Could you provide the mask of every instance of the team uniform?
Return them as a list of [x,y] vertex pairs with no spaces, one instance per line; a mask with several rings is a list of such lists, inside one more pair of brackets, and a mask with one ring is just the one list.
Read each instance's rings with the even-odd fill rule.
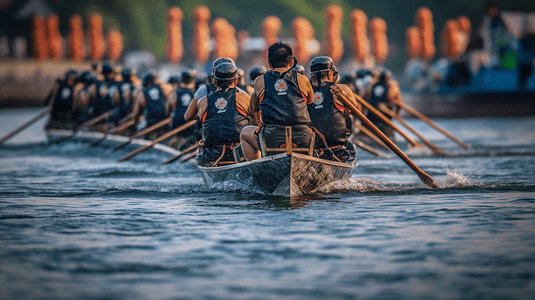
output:
[[119,93],[119,103],[110,117],[109,120],[110,121],[117,125],[119,121],[125,117],[131,112],[133,104],[134,92],[136,88],[131,81],[124,81],[117,84],[118,89]]
[[[176,107],[174,111],[173,116],[171,127],[176,128],[186,123],[185,118],[184,120],[184,115],[192,100],[193,99],[195,90],[194,89],[182,88],[180,87],[175,90],[176,96]],[[193,135],[195,128],[191,127],[179,133],[180,136],[185,137]]]
[[68,85],[64,80],[58,80],[58,89],[53,102],[52,107],[51,117],[49,122],[46,127],[47,129],[51,128],[72,129],[74,120],[76,116],[73,113],[74,95],[74,85]]
[[[389,105],[388,97],[389,87],[384,81],[380,81],[372,87],[372,91],[371,96],[368,102],[375,108],[379,110],[379,104],[383,103]],[[392,128],[386,124],[374,114],[372,112],[368,112],[366,116],[370,121],[388,137],[394,137],[394,133]],[[391,119],[391,116],[385,115],[387,118]]]
[[291,69],[281,74],[275,71],[271,70],[263,74],[264,84],[264,92],[259,99],[259,104],[263,125],[260,130],[259,135],[259,143],[260,149],[264,148],[277,148],[286,143],[285,132],[285,126],[292,126],[292,141],[299,148],[308,148],[312,140],[312,134],[309,126],[311,121],[307,107],[306,99],[298,85],[297,72]]
[[166,118],[166,108],[165,104],[166,100],[165,94],[159,85],[153,85],[146,88],[143,91],[146,103],[145,106],[145,115],[146,127],[149,127],[158,123]]
[[215,91],[206,96],[207,106],[201,117],[202,128],[203,148],[197,156],[197,160],[200,165],[206,166],[214,164],[219,162],[234,161],[233,148],[240,143],[240,135],[241,129],[249,124],[249,118],[247,117],[248,103],[239,103],[236,96],[237,88],[229,88],[224,90],[222,89]]

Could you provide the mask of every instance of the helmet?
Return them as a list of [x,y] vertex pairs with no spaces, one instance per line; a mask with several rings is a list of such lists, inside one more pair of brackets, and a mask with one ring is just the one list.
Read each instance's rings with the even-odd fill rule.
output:
[[177,84],[181,81],[180,80],[179,76],[175,75],[171,76],[170,76],[167,82],[167,83],[172,84]]
[[385,68],[381,68],[377,70],[378,73],[379,81],[385,82],[383,81],[390,80],[392,76],[392,75],[391,71]]
[[125,81],[130,81],[131,77],[136,75],[136,73],[137,73],[135,69],[128,68],[124,68],[121,73],[121,75]]
[[148,72],[148,73],[144,75],[143,80],[143,86],[146,87],[155,83],[157,76],[155,72]]
[[366,76],[373,76],[373,73],[368,69],[360,69],[355,72],[356,78],[364,78]]
[[239,77],[243,77],[245,74],[243,69],[239,68],[237,68],[237,72]]
[[327,56],[321,56],[314,58],[310,63],[310,69],[312,74],[325,71],[334,70],[332,71],[337,71],[337,70],[331,58]]
[[195,82],[197,71],[193,69],[187,69],[181,73],[181,82],[186,83],[188,83]]
[[77,71],[74,70],[70,70],[65,73],[65,80],[67,80],[73,77],[76,79],[77,79],[78,75]]
[[78,77],[78,81],[85,84],[90,84],[96,81],[96,78],[94,74],[90,71],[85,71]]
[[252,68],[251,68],[249,72],[250,80],[253,81],[259,76],[263,74],[267,71],[265,67],[261,66],[256,66]]
[[303,65],[298,64],[296,65],[295,65],[294,69],[299,73],[303,75],[305,74],[305,69]]
[[340,84],[353,84],[355,77],[350,74],[346,73],[342,73],[340,76]]
[[105,64],[102,64],[102,68],[101,72],[103,75],[107,75],[113,73],[114,73],[115,70],[114,69],[111,64],[107,63],[103,63]]
[[218,58],[213,62],[212,75],[214,74],[215,68],[218,65],[224,63],[230,63],[234,65],[235,65],[235,63],[232,59],[228,58]]
[[238,72],[237,68],[234,64],[230,63],[222,63],[218,65],[217,65],[214,70],[214,78],[217,80],[230,80],[234,79],[238,77]]

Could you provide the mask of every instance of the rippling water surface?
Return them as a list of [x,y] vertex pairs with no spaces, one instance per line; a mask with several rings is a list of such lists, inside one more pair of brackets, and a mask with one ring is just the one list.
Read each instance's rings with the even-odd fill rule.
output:
[[[115,161],[126,153],[72,142],[49,146],[38,123],[0,147],[0,299],[7,299],[535,299],[535,126],[535,117],[494,119],[436,120],[439,124],[473,147],[467,152],[418,120],[408,120],[413,126],[450,155],[442,158],[429,156],[427,152],[406,150],[414,162],[443,187],[437,190],[428,190],[398,157],[375,158],[361,151],[358,164],[350,182],[339,182],[324,188],[320,194],[292,199],[258,194],[233,186],[205,187],[197,168],[191,163],[157,166],[166,159],[147,153],[121,164]],[[0,113],[0,137],[40,112],[34,109],[2,109]]]

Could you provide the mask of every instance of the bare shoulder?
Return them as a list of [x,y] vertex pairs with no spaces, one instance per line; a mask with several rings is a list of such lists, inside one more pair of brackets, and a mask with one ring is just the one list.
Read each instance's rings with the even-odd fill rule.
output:
[[260,92],[264,90],[265,86],[264,85],[264,76],[263,74],[259,76],[255,79],[254,86],[254,93],[258,96],[260,96]]

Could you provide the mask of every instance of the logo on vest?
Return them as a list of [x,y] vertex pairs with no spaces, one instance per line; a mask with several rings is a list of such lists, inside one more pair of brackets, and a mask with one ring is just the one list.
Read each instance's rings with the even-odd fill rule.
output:
[[323,93],[321,92],[316,92],[314,95],[314,99],[313,104],[315,105],[315,109],[323,108],[323,105],[320,104],[322,104],[324,100]]
[[218,98],[215,103],[216,108],[218,109],[218,113],[222,113],[227,111],[224,109],[226,108],[228,103],[227,103],[226,99],[222,98]]
[[62,99],[68,99],[71,94],[71,93],[70,89],[66,88],[64,88],[61,93]]
[[287,95],[286,91],[288,90],[288,86],[284,79],[278,79],[275,83],[274,87],[277,92],[278,92],[277,95]]
[[105,97],[108,93],[108,89],[107,85],[103,84],[102,84],[99,89],[99,93],[101,97]]
[[182,107],[183,106],[189,106],[190,103],[192,99],[191,95],[188,93],[186,93],[182,95],[180,100],[181,100]]
[[379,85],[380,86],[376,86],[373,91],[375,96],[379,97],[383,96],[385,92],[385,88],[383,86]]
[[158,89],[151,89],[148,93],[152,100],[158,100],[160,97],[160,93]]

